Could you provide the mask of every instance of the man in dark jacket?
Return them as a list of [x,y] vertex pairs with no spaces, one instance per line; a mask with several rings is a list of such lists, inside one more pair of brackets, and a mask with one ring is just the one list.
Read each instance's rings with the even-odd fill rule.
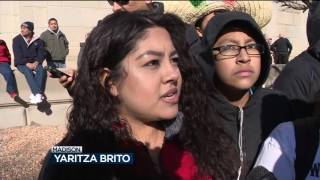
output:
[[45,52],[42,40],[35,36],[33,31],[34,29],[34,24],[28,21],[21,24],[21,34],[17,35],[13,40],[13,45],[14,59],[15,65],[19,71],[23,73],[25,77],[32,92],[30,96],[30,103],[35,104],[42,102],[45,85],[47,75],[42,65],[42,63],[45,58]]
[[[197,61],[205,61],[200,64],[208,83],[211,85],[211,102],[217,113],[223,128],[233,139],[234,145],[238,150],[241,163],[239,170],[239,176],[242,180],[246,176],[252,167],[258,153],[260,145],[276,125],[284,121],[288,121],[293,119],[289,100],[283,94],[267,89],[261,88],[268,75],[271,62],[271,58],[268,45],[259,27],[256,23],[248,14],[237,12],[226,12],[215,16],[210,20],[204,34],[200,46],[202,47],[201,56]],[[211,73],[208,72],[208,67],[211,67]]]
[[51,17],[48,21],[48,26],[49,26],[47,30],[41,34],[40,38],[43,40],[46,51],[47,52],[46,57],[48,64],[53,66],[57,68],[65,68],[66,55],[67,57],[69,50],[68,43],[69,45],[69,43],[65,35],[59,28],[57,19]]
[[288,62],[288,60],[292,50],[292,45],[288,39],[282,36],[282,34],[279,34],[279,38],[272,44],[270,48],[274,53],[275,60],[275,64],[287,64]]
[[295,58],[288,63],[282,72],[276,80],[273,87],[278,90],[284,92],[293,102],[294,100],[295,111],[300,118],[305,117],[311,114],[311,109],[309,105],[305,105],[313,101],[315,93],[320,89],[320,27],[320,1],[313,1],[311,6],[309,12],[307,23],[307,35],[309,43],[309,47]]

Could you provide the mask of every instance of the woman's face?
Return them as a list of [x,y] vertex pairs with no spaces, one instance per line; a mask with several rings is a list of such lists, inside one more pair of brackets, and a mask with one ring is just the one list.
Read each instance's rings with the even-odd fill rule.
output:
[[145,37],[138,41],[135,48],[128,54],[122,62],[122,66],[125,72],[124,78],[115,84],[116,94],[120,100],[120,114],[128,119],[143,121],[145,122],[171,119],[176,117],[178,110],[178,104],[182,82],[182,78],[178,66],[179,57],[174,47],[169,34],[165,29],[158,27],[148,28]]
[[[216,73],[218,77],[225,87],[229,87],[233,89],[242,90],[247,90],[253,86],[258,79],[260,74],[261,64],[261,54],[255,55],[249,55],[245,48],[241,48],[239,54],[234,56],[225,56],[220,53],[213,51],[213,55],[216,56],[215,61],[215,65]],[[235,45],[242,46],[253,45],[253,46],[247,46],[251,48],[255,48],[254,44],[256,44],[255,40],[246,33],[238,29],[236,30],[231,30],[219,37],[215,44],[213,48],[220,47],[228,45]],[[255,51],[251,49],[249,53],[253,52]]]

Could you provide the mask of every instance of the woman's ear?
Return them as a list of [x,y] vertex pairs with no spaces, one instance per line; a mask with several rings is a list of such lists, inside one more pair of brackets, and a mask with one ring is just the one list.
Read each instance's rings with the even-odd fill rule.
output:
[[[111,75],[111,71],[107,68],[103,68],[103,70],[101,71],[99,79],[100,81],[101,86],[105,89],[106,88],[105,86],[106,82],[105,82],[107,78]],[[109,80],[108,84],[110,88],[109,90],[112,95],[114,96],[118,96],[118,91],[116,86],[113,82]]]

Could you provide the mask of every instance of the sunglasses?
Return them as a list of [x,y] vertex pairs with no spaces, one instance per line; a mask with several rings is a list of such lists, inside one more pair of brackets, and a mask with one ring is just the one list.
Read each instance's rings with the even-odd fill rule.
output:
[[108,0],[108,2],[112,7],[114,2],[115,3],[116,3],[122,6],[123,5],[127,5],[129,2],[129,0]]

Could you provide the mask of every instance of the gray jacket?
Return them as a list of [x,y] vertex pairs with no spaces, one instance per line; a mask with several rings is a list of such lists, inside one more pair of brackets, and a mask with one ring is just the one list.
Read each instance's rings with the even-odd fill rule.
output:
[[47,60],[65,60],[67,55],[69,52],[69,46],[68,48],[69,43],[64,33],[62,33],[59,29],[57,33],[55,33],[48,29],[49,30],[47,30],[41,34],[40,38],[44,41],[44,46],[47,52]]

